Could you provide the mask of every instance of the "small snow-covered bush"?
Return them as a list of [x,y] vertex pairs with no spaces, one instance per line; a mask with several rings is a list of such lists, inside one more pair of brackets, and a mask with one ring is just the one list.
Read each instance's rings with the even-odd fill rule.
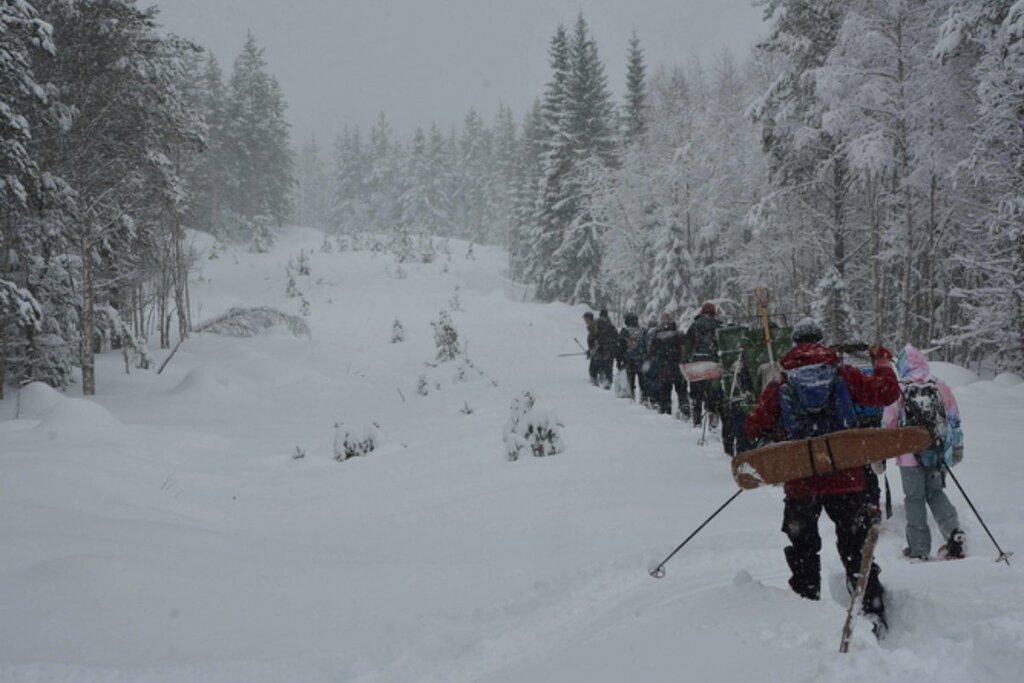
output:
[[353,457],[365,456],[375,450],[383,442],[383,435],[380,429],[380,425],[375,422],[361,429],[351,429],[342,424],[336,424],[333,450],[335,459],[341,462]]
[[442,362],[452,360],[460,355],[461,349],[458,338],[458,334],[454,327],[449,314],[446,310],[440,310],[439,320],[430,322],[434,332],[435,343],[437,347],[437,361]]
[[459,288],[457,285],[452,296],[449,301],[449,308],[453,311],[463,311],[459,295]]
[[249,250],[254,253],[267,253],[276,241],[276,234],[273,227],[272,219],[268,215],[261,214],[254,217],[250,222],[249,227],[251,234],[251,240]]
[[301,249],[297,260],[297,271],[299,276],[307,276],[311,275],[310,263],[307,255],[303,249]]
[[430,391],[430,385],[428,380],[425,374],[421,374],[418,379],[416,390],[416,393],[420,395],[425,396],[429,395]]
[[300,296],[301,294],[297,287],[291,266],[291,262],[286,269],[287,280],[286,287],[286,295],[290,298],[294,298]]
[[511,461],[518,460],[521,455],[531,453],[538,458],[564,452],[565,447],[560,434],[561,423],[553,412],[537,410],[535,406],[536,399],[532,392],[527,391],[513,400],[510,417],[505,426],[503,438],[506,445],[506,458]]
[[404,328],[398,319],[395,319],[392,328],[392,332],[391,343],[398,343],[406,340],[406,333]]

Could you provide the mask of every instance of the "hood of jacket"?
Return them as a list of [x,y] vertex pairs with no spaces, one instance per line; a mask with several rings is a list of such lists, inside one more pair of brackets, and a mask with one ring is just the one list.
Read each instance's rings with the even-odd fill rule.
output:
[[930,375],[930,370],[928,362],[923,353],[919,349],[908,343],[900,353],[897,358],[896,365],[898,377],[902,382],[917,382],[927,380]]
[[781,362],[783,369],[792,369],[808,365],[819,364],[828,364],[835,365],[839,364],[839,358],[835,351],[819,343],[813,342],[798,343],[784,356]]

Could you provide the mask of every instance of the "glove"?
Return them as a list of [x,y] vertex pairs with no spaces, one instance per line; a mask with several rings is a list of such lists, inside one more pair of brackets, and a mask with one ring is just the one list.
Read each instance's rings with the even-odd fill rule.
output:
[[879,344],[873,344],[868,350],[872,362],[876,365],[891,363],[894,357],[893,354],[890,350]]
[[952,454],[952,460],[954,466],[962,462],[964,455],[963,448],[961,447],[959,448],[954,448]]

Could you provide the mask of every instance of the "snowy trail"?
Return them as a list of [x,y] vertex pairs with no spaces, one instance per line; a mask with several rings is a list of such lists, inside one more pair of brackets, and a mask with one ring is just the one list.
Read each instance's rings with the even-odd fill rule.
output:
[[[274,332],[246,340],[202,334],[186,342],[161,376],[139,371],[127,376],[116,353],[99,358],[100,396],[85,401],[32,387],[0,404],[0,681],[257,681],[459,682],[678,680],[682,671],[702,671],[708,681],[904,681],[911,675],[938,681],[1011,681],[1024,665],[1024,586],[1019,568],[993,564],[995,552],[956,489],[949,491],[970,537],[966,561],[910,565],[898,558],[903,544],[899,473],[889,472],[896,512],[880,542],[879,559],[890,595],[892,636],[879,647],[861,622],[848,657],[836,652],[845,607],[834,600],[804,601],[787,590],[779,489],[747,491],[670,562],[664,580],[646,573],[736,490],[716,436],[698,448],[696,429],[587,385],[584,358],[562,356],[584,337],[579,307],[522,303],[522,292],[499,275],[503,254],[477,246],[475,261],[456,248],[451,261],[406,265],[401,280],[385,255],[315,252],[323,236],[296,228],[269,255],[227,254],[204,264],[192,296],[207,318],[237,304],[299,308],[285,293],[284,265],[302,249],[310,250],[313,273],[297,282],[310,304],[311,340]],[[1024,384],[1008,380],[958,385],[969,452],[957,473],[1006,549],[1024,548],[1023,462],[1015,456],[1024,410]],[[501,434],[513,398],[528,388],[559,418],[567,450],[556,457],[505,462]],[[431,322],[457,295],[460,305],[451,315],[474,365],[459,380],[456,363],[435,364]],[[386,439],[373,455],[339,464],[331,458],[335,422],[358,427],[378,421]],[[828,522],[822,522],[824,578],[840,571]],[[406,342],[389,343],[396,318],[409,333]],[[415,394],[420,374],[433,387],[427,397]]]

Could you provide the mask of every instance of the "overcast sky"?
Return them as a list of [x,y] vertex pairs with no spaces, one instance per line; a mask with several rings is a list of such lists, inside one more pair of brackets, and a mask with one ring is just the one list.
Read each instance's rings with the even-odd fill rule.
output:
[[740,56],[766,32],[759,10],[748,0],[152,0],[141,5],[156,4],[161,8],[160,21],[167,30],[195,40],[215,53],[227,77],[247,32],[251,28],[286,96],[296,146],[315,133],[321,144],[328,143],[346,125],[356,124],[366,130],[383,110],[397,133],[405,138],[418,125],[458,126],[471,106],[490,121],[500,101],[509,105],[519,122],[550,76],[546,45],[560,21],[570,28],[581,10],[595,38],[613,91],[618,99],[623,89],[626,55],[631,32],[636,29],[650,70],[657,63],[682,64],[694,54],[709,60],[726,48]]

